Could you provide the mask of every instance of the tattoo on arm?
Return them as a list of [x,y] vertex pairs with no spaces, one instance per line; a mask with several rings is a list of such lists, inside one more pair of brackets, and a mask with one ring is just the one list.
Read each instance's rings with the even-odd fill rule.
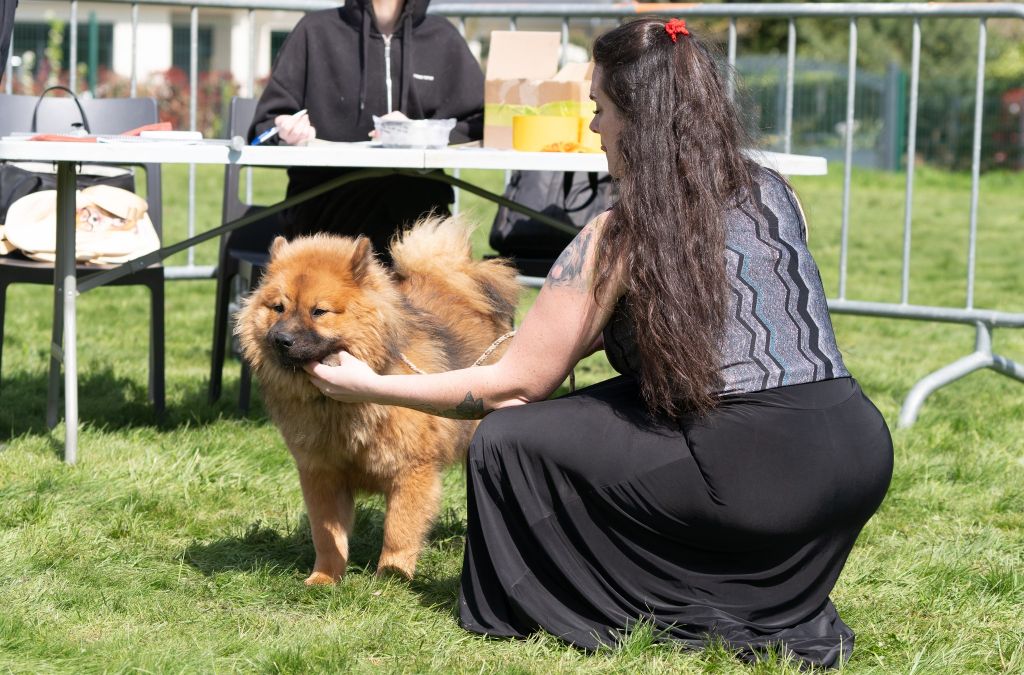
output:
[[467,391],[465,398],[458,405],[453,408],[443,408],[427,405],[423,405],[417,406],[417,409],[427,413],[454,419],[461,419],[466,420],[481,419],[490,411],[485,409],[483,398],[474,398],[471,391]]
[[483,398],[474,398],[471,391],[467,391],[465,398],[455,409],[456,417],[462,419],[481,419],[485,414]]
[[590,242],[592,235],[590,228],[585,228],[565,249],[554,263],[546,281],[552,286],[574,286],[579,288],[584,287],[585,281],[583,273],[585,260],[590,247]]

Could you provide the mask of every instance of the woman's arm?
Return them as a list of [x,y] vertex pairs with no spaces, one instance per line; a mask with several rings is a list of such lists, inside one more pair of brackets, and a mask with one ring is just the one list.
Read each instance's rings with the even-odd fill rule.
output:
[[342,353],[340,365],[335,367],[312,363],[307,365],[311,381],[325,394],[340,401],[359,402],[363,401],[404,406],[442,416],[464,419],[476,419],[495,409],[545,399],[557,388],[577,361],[591,351],[609,317],[619,292],[619,282],[611,280],[603,286],[600,299],[595,299],[593,289],[596,241],[606,216],[602,215],[586,226],[556,260],[535,303],[529,311],[505,355],[495,364],[429,375],[380,375],[350,354]]

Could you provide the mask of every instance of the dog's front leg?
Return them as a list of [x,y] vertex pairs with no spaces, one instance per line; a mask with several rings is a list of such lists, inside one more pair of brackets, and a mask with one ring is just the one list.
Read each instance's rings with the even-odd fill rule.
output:
[[429,528],[436,518],[439,507],[441,492],[441,481],[437,467],[429,466],[414,470],[397,478],[386,495],[387,505],[384,526],[384,540],[377,573],[396,572],[411,580]]
[[305,581],[306,585],[333,584],[345,574],[348,560],[348,536],[353,524],[354,510],[354,499],[351,490],[347,488],[340,472],[299,466],[300,482],[310,524],[316,557],[312,573]]

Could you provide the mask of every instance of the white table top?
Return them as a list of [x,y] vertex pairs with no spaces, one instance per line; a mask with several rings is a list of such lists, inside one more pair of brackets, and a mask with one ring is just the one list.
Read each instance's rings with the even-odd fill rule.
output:
[[[56,142],[2,139],[0,143],[0,160],[93,162],[134,164],[139,163],[234,164],[246,166],[287,167],[293,166],[428,169],[485,169],[575,171],[607,171],[607,162],[604,153],[580,153],[524,152],[473,147],[451,147],[437,150],[381,148],[363,143],[317,143],[304,147],[272,146],[246,146],[235,152],[225,141],[209,140],[194,144],[161,141],[104,143]],[[824,175],[827,171],[827,161],[821,157],[750,150],[749,155],[760,163],[787,175]]]

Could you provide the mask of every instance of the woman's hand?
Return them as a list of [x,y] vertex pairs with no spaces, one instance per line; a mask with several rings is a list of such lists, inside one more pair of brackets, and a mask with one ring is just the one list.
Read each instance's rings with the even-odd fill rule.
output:
[[308,362],[304,367],[312,384],[318,388],[324,395],[339,401],[349,403],[363,402],[369,400],[369,394],[375,381],[381,377],[365,363],[346,351],[338,353],[339,363],[336,367],[316,362]]
[[296,118],[290,115],[279,115],[274,119],[274,123],[278,130],[278,135],[283,142],[289,145],[306,145],[317,137],[315,128],[311,126],[308,114],[304,114]]

